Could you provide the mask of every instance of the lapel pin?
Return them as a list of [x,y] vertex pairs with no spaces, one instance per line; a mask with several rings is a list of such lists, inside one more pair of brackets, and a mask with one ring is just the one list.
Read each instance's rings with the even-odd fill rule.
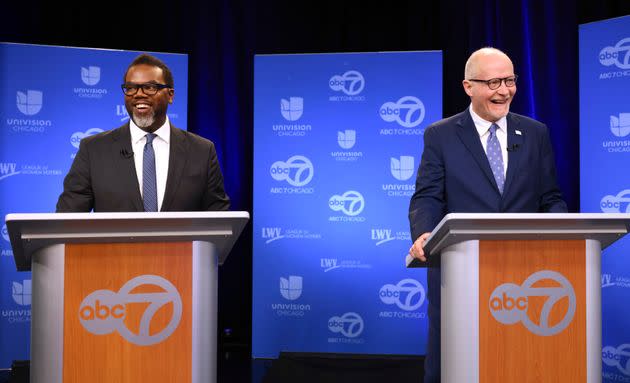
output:
[[519,130],[515,130],[515,134],[520,135],[522,135],[522,132]]

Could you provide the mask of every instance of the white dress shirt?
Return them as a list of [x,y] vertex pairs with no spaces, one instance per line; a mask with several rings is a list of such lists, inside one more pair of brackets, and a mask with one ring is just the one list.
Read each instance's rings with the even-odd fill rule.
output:
[[[158,205],[158,211],[160,211],[164,197],[168,172],[170,147],[170,123],[167,116],[165,123],[153,133],[157,135],[154,139],[152,144],[154,149],[156,165],[156,177]],[[136,172],[141,195],[143,192],[143,155],[147,132],[141,129],[130,119],[130,128],[132,148]]]
[[[500,128],[496,130],[496,135],[500,144],[503,161],[504,176],[506,175],[508,163],[507,142],[507,121],[505,116],[494,123]],[[487,142],[490,135],[489,130],[493,122],[486,121],[474,112],[471,103],[469,110],[478,133],[484,150],[487,154]]]

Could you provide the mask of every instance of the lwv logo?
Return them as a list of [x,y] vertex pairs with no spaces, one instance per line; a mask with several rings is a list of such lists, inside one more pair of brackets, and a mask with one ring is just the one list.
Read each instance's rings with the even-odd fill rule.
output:
[[284,238],[284,237],[281,232],[281,228],[277,227],[263,227],[262,230],[262,237],[263,239],[267,239],[265,243],[267,244],[276,240],[278,240]]
[[371,232],[371,239],[377,241],[375,246],[378,246],[384,243],[394,240],[394,238],[391,233],[391,229],[372,229]]
[[16,175],[20,173],[19,171],[16,171],[17,165],[16,163],[0,163],[0,180],[7,178],[11,176]]

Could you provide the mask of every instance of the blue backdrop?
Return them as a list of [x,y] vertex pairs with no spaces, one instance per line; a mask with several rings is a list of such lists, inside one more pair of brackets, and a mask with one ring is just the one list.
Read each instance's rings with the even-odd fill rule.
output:
[[[628,172],[630,162],[630,16],[580,26],[580,56],[579,60],[580,74],[580,161],[581,211],[588,212],[630,213],[630,178]],[[626,237],[603,252],[602,265],[602,344],[603,370],[604,382],[630,382],[630,309],[627,304],[630,300],[630,238]]]
[[[0,217],[9,213],[54,212],[58,194],[62,191],[62,182],[76,153],[81,138],[120,126],[128,120],[120,85],[126,68],[139,52],[12,44],[0,44],[0,161]],[[31,288],[30,272],[16,272],[5,223],[3,218],[0,245],[0,368],[10,367],[12,359],[29,359],[29,344]],[[187,126],[187,72],[188,58],[185,54],[155,54],[167,63],[172,70],[175,81],[175,100],[168,112],[173,124],[185,130]]]
[[252,351],[253,357],[276,357],[280,351],[391,354],[424,354],[426,339],[425,270],[404,268],[404,259],[411,243],[407,215],[409,201],[415,186],[415,173],[422,150],[422,135],[427,125],[441,118],[442,102],[442,53],[432,52],[287,55],[261,55],[255,57],[254,110],[253,310]]

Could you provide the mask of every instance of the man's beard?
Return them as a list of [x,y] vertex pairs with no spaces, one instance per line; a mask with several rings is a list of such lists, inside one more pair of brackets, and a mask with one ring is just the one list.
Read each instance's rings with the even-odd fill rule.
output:
[[136,125],[140,128],[146,128],[154,124],[155,122],[155,112],[152,112],[150,115],[142,117],[137,116],[134,112],[133,115],[133,120]]

